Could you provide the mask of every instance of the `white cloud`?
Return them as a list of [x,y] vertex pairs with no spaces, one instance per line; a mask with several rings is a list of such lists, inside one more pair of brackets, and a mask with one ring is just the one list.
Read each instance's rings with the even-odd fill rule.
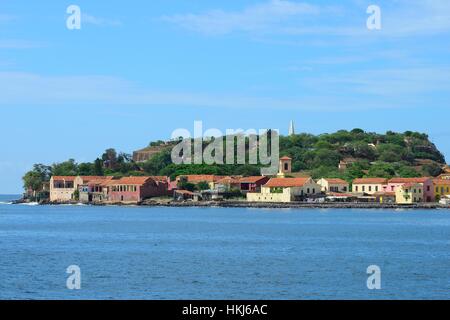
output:
[[314,5],[283,0],[272,0],[268,2],[255,5],[245,8],[241,11],[229,12],[222,10],[213,10],[200,14],[178,14],[170,16],[164,16],[162,20],[176,24],[187,29],[205,34],[225,34],[237,31],[251,32],[256,31],[268,30],[275,25],[281,22],[294,17],[310,15],[317,15],[319,12],[319,7]]
[[374,32],[366,29],[366,20],[368,16],[366,12],[367,6],[372,3],[368,1],[349,2],[345,7],[335,7],[284,0],[270,0],[270,1],[251,6],[238,11],[213,10],[198,14],[190,13],[165,16],[161,19],[167,22],[173,23],[186,29],[208,35],[221,35],[236,32],[240,32],[256,34],[279,34],[293,36],[317,35],[347,37],[370,37],[376,39],[382,37],[399,37],[445,33],[450,31],[450,0],[413,0],[379,1],[382,14],[382,30]]

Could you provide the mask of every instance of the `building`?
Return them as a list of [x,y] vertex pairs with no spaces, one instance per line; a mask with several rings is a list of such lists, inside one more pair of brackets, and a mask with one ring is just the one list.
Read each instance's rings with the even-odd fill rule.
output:
[[158,183],[158,181],[148,176],[141,176],[139,177],[126,177],[116,180],[111,180],[109,183],[109,202],[116,203],[139,203],[148,198],[159,196],[165,196],[170,194],[166,184],[164,183]]
[[354,193],[360,193],[372,195],[378,192],[386,191],[387,184],[388,180],[384,178],[361,178],[353,180],[352,189]]
[[277,175],[279,177],[285,177],[287,173],[288,174],[292,172],[292,158],[288,157],[289,156],[285,156],[279,159],[279,171]]
[[74,194],[77,187],[75,180],[78,178],[75,176],[52,176],[50,180],[50,202],[63,202],[75,200]]
[[240,180],[243,176],[227,176],[222,178],[221,178],[214,183],[214,190],[216,190],[219,192],[221,192],[240,191]]
[[435,200],[433,182],[432,178],[426,177],[420,177],[418,178],[393,178],[389,180],[386,190],[388,192],[395,192],[397,188],[407,183],[417,183],[421,184],[423,192],[423,196],[422,197],[424,202],[434,202]]
[[281,202],[283,203],[295,201],[303,201],[309,197],[320,194],[320,187],[312,178],[309,177],[305,178],[273,178],[261,187],[261,193],[253,193],[251,192],[247,193],[247,201],[254,202]]
[[437,179],[433,179],[433,184],[435,196],[435,200],[438,201],[443,198],[450,195],[450,179],[445,179],[435,178]]
[[109,196],[110,186],[114,177],[109,176],[102,179],[98,179],[90,180],[83,184],[78,186],[79,194],[79,201],[82,203],[100,203],[109,201]]
[[251,192],[260,192],[261,190],[261,186],[268,182],[269,181],[269,177],[263,176],[251,176],[249,177],[244,177],[240,179],[240,191],[244,193]]
[[322,178],[316,182],[321,186],[321,191],[326,193],[330,192],[337,193],[345,193],[349,191],[349,184],[344,180],[336,178]]
[[396,196],[395,192],[391,192],[384,191],[380,192],[377,192],[372,195],[376,198],[376,202],[378,202],[382,204],[391,204],[396,203]]
[[188,183],[197,184],[201,182],[205,182],[208,183],[210,190],[215,189],[215,183],[221,179],[225,177],[223,176],[209,175],[181,175],[176,178],[177,185],[183,177],[184,178],[185,178]]
[[423,202],[423,185],[419,183],[406,183],[396,188],[395,194],[396,196],[396,203],[399,204],[411,204],[416,203]]

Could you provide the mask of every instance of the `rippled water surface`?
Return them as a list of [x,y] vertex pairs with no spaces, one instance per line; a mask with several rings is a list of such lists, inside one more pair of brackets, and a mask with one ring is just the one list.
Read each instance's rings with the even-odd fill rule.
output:
[[[0,200],[0,298],[9,299],[260,299],[450,299],[450,210],[421,211],[367,210],[256,209],[200,208],[169,208],[8,205],[10,200],[2,196]],[[369,265],[377,265],[381,268],[382,290],[368,290],[366,269]],[[67,290],[66,285],[68,265],[78,265],[81,269],[81,290]]]

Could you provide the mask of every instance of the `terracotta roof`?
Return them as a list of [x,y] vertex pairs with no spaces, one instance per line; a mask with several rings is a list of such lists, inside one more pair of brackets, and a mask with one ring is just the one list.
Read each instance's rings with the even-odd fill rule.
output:
[[450,179],[433,179],[433,183],[436,185],[450,185]]
[[107,176],[107,177],[100,179],[94,179],[90,180],[84,184],[95,185],[106,185],[106,183],[111,181],[115,177],[111,176]]
[[228,176],[226,177],[224,177],[216,181],[216,183],[223,184],[239,184],[240,182],[240,177]]
[[166,182],[168,181],[168,177],[166,176],[150,176],[153,180],[161,182]]
[[293,159],[287,156],[283,156],[285,157],[281,157],[280,160],[291,160]]
[[329,183],[332,184],[343,184],[347,185],[349,183],[345,181],[345,180],[337,178],[322,178],[325,180]]
[[53,180],[60,181],[62,180],[67,181],[74,181],[76,177],[77,176],[52,176]]
[[240,180],[241,183],[256,183],[266,178],[265,176],[250,176],[248,177],[242,177]]
[[388,181],[390,183],[424,183],[432,178],[426,177],[419,177],[417,178],[393,178]]
[[208,182],[214,182],[222,178],[223,178],[223,176],[207,175],[181,175],[176,178],[186,177],[188,182],[194,183],[203,182],[201,181]]
[[154,181],[151,177],[147,176],[136,176],[134,177],[124,177],[118,180],[112,180],[111,183],[113,185],[142,185],[149,181]]
[[92,180],[104,180],[108,179],[108,176],[80,176],[81,180],[82,178],[83,183],[87,183],[91,181]]
[[410,182],[408,183],[406,183],[401,186],[402,188],[406,188],[418,186],[418,183]]
[[272,178],[263,186],[266,187],[300,187],[304,186],[306,182],[307,182],[312,178]]
[[353,184],[386,184],[388,180],[384,178],[359,178],[353,180]]

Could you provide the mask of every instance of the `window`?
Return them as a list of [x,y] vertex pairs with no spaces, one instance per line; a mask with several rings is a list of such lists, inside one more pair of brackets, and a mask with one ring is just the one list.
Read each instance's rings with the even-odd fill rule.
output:
[[435,192],[438,193],[439,193],[439,188],[437,186]]
[[372,186],[369,186],[369,192],[372,191]]
[[347,187],[345,185],[343,188],[344,193],[345,192],[347,191]]
[[430,191],[430,186],[427,186],[427,191]]
[[355,186],[355,191],[358,191],[358,186]]
[[310,192],[310,188],[307,188],[307,194],[311,193]]
[[290,164],[286,163],[284,165],[284,170],[287,171],[289,170],[289,165]]
[[376,193],[377,192],[379,191],[379,187],[377,185],[375,188]]
[[365,186],[362,186],[362,190],[364,193],[365,190]]

